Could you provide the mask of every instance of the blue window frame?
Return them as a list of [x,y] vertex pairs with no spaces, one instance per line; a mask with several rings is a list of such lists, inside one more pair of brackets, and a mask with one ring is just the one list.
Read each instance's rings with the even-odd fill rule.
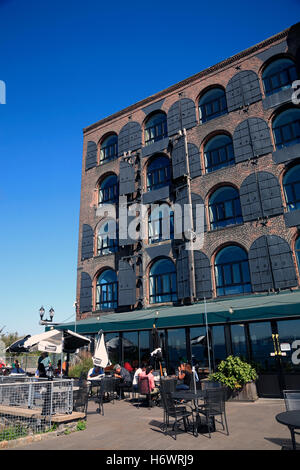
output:
[[145,144],[146,146],[158,141],[168,136],[167,125],[167,118],[166,114],[162,112],[158,112],[151,116],[147,121],[145,127]]
[[164,156],[160,156],[151,161],[147,168],[147,191],[159,189],[170,184],[171,173],[170,168],[170,162],[168,158]]
[[217,296],[233,295],[251,292],[250,272],[249,271],[248,256],[245,250],[237,246],[227,246],[218,253],[215,260],[215,273]]
[[235,163],[233,147],[232,140],[229,136],[222,134],[214,137],[208,141],[204,148],[204,153],[205,165],[206,173],[208,173],[233,164]]
[[111,175],[107,177],[101,182],[99,189],[99,204],[113,204],[117,202],[118,200],[118,180],[116,175]]
[[295,248],[295,252],[298,266],[299,272],[300,270],[300,237],[298,237],[298,239],[296,241]]
[[150,270],[149,279],[149,295],[150,303],[161,303],[175,301],[177,300],[176,272],[175,264],[170,260],[165,258],[157,261],[153,264]]
[[149,243],[156,243],[165,240],[174,239],[174,212],[170,210],[169,206],[166,204],[160,207],[156,207],[149,215],[148,222],[148,239]]
[[300,109],[294,108],[293,109],[289,109],[281,113],[274,119],[273,124],[273,131],[276,148],[278,149],[299,143],[300,143]]
[[300,208],[300,163],[290,169],[285,175],[283,179],[283,184],[288,211],[292,211]]
[[266,67],[263,73],[262,77],[264,85],[265,93],[267,96],[280,91],[281,90],[291,87],[293,81],[297,79],[297,72],[296,67],[294,63],[291,59],[285,58],[281,58],[274,61]]
[[225,186],[218,189],[214,192],[210,198],[209,203],[209,210],[211,229],[216,229],[218,228],[241,223],[243,222],[240,200],[239,194],[238,190],[230,186]]
[[96,310],[102,310],[113,309],[117,308],[117,276],[115,271],[108,269],[98,276],[96,287]]
[[228,112],[227,108],[227,104],[225,92],[222,88],[213,88],[205,93],[199,100],[199,110],[200,122],[203,123],[222,115]]
[[118,157],[118,137],[115,135],[111,135],[102,141],[100,148],[100,164]]
[[113,219],[101,224],[98,231],[97,246],[97,255],[104,255],[114,253],[118,250],[118,239],[117,234],[116,223]]

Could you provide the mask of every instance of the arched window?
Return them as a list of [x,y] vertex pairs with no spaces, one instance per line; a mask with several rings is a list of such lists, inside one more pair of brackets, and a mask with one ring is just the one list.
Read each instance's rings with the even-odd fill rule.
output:
[[105,138],[101,144],[100,149],[100,163],[111,160],[118,157],[118,139],[117,135],[111,135],[106,138]]
[[234,156],[233,146],[231,137],[225,134],[221,134],[214,137],[210,139],[207,143],[204,148],[204,155],[206,172],[208,173],[219,169],[226,166],[232,165],[235,163]]
[[170,184],[170,162],[168,158],[164,156],[159,156],[150,162],[147,168],[147,191],[155,190]]
[[213,88],[205,93],[199,100],[199,110],[200,122],[203,123],[210,120],[215,118],[228,112],[225,91],[221,88]]
[[107,269],[97,278],[96,291],[96,310],[101,310],[112,309],[117,308],[117,276],[115,272],[111,269]]
[[103,223],[102,223],[98,230],[97,243],[97,255],[104,255],[114,253],[118,250],[118,242],[116,226],[116,222],[113,220],[109,220]]
[[99,204],[113,204],[117,202],[118,198],[118,183],[117,176],[115,175],[110,175],[105,178],[101,183],[99,187]]
[[215,275],[217,296],[231,295],[251,292],[251,286],[249,269],[248,256],[245,250],[237,246],[232,245],[224,248],[218,253],[215,259]]
[[273,133],[276,146],[277,150],[300,142],[300,109],[294,108],[282,112],[274,119],[273,124]]
[[287,171],[283,179],[283,184],[286,201],[288,211],[292,211],[300,208],[300,163]]
[[177,300],[176,277],[176,269],[174,264],[171,260],[167,259],[160,259],[153,264],[150,270],[149,279],[149,295],[150,303],[159,303],[175,301]]
[[165,113],[161,112],[157,112],[150,117],[147,121],[145,125],[145,145],[148,145],[167,137],[168,134],[167,129],[167,117]]
[[294,63],[291,59],[287,58],[279,58],[268,65],[265,69],[262,75],[263,82],[266,95],[270,95],[284,89],[291,87],[293,81],[297,79],[297,74],[296,67]]
[[174,213],[167,204],[163,204],[163,205],[155,207],[149,214],[148,221],[148,237],[149,243],[155,243],[164,240],[169,240],[174,238]]
[[238,224],[243,222],[240,199],[238,190],[230,186],[223,186],[215,191],[211,196],[209,200],[209,212],[211,228],[214,229],[227,226],[229,225]]
[[300,237],[298,237],[298,239],[296,241],[295,248],[295,252],[298,266],[299,272],[300,270]]

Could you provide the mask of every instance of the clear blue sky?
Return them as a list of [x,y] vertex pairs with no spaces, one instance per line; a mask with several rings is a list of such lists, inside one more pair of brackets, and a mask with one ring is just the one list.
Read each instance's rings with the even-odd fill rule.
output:
[[0,0],[0,79],[7,83],[7,105],[0,105],[0,149],[1,161],[0,204],[1,217],[0,326],[6,325],[6,332],[16,331],[20,334],[33,334],[43,330],[38,324],[38,309],[43,304],[46,309],[55,307],[55,321],[63,321],[74,314],[73,305],[75,298],[82,145],[82,128],[94,122],[208,67],[296,23],[300,18],[300,0],[220,1],[208,2],[171,0],[143,2],[130,1],[62,0]]

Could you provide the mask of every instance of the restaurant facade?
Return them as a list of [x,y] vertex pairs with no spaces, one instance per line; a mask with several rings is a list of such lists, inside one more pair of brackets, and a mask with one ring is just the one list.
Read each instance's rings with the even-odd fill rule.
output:
[[[300,25],[297,24],[254,46],[84,129],[81,199],[79,230],[76,322],[58,326],[93,337],[102,329],[111,345],[111,358],[114,362],[141,361],[148,357],[153,347],[152,326],[158,327],[166,370],[171,373],[182,360],[195,364],[200,371],[215,370],[219,362],[232,353],[254,363],[259,371],[258,390],[260,396],[279,397],[284,388],[300,388],[300,355],[296,352],[300,346],[300,284],[300,102],[297,96],[297,81],[300,77]],[[189,223],[189,229],[185,231],[175,206],[181,208]]]

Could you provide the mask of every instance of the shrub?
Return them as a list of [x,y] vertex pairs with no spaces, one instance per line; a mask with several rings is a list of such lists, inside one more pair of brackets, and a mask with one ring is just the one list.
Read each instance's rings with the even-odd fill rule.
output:
[[81,431],[86,429],[86,422],[84,421],[78,421],[77,424],[76,429],[77,431]]
[[241,360],[239,357],[228,356],[226,360],[221,361],[217,369],[217,371],[209,376],[208,379],[215,382],[219,382],[233,390],[236,390],[243,387],[247,383],[256,380],[258,376],[256,371],[254,367],[246,362]]
[[79,362],[69,368],[69,376],[71,377],[75,377],[79,378],[82,373],[86,374],[86,376],[88,372],[93,366],[93,362],[91,354],[87,352],[82,352],[80,356],[79,357]]

